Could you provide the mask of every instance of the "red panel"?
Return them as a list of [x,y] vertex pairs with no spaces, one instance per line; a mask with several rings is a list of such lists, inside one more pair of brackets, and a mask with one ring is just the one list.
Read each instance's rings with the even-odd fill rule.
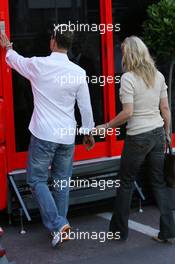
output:
[[[15,140],[14,119],[14,114],[13,101],[12,80],[11,71],[10,69],[7,65],[5,61],[5,57],[6,51],[1,49],[0,56],[0,60],[2,76],[2,80],[3,94],[5,106],[5,120],[9,120],[6,123],[5,137],[6,141],[7,162],[7,167],[8,171],[12,171],[15,167]],[[5,21],[5,26],[8,37],[10,36],[9,23],[8,0],[2,0],[0,6],[0,19]]]
[[175,149],[175,134],[173,134],[172,139],[173,146]]
[[5,113],[4,104],[4,100],[2,99],[0,99],[0,144],[4,142],[5,140]]
[[[103,44],[105,48],[104,53],[105,58],[103,62],[103,68],[105,77],[106,76],[110,76],[114,77],[114,59],[113,38],[113,32],[111,31],[106,31],[106,34],[101,38],[104,38],[103,42],[105,42]],[[115,101],[116,103],[115,96],[115,86],[114,82],[112,83],[107,83],[104,90],[105,100],[106,98],[105,104],[106,120],[104,121],[108,121],[112,119],[116,116],[116,106]],[[102,23],[109,24],[113,24],[112,9],[112,0],[101,0],[102,3],[103,1],[103,8],[101,9]],[[108,147],[108,156],[116,156],[116,151],[115,147],[116,141],[116,136],[114,135],[112,136],[107,137]]]
[[[76,146],[75,151],[74,160],[76,161],[80,160],[84,160],[84,157],[86,157],[86,159],[93,159],[102,157],[106,157],[107,147],[106,143],[104,142],[102,143],[97,143],[94,148],[94,149],[88,152],[83,145],[80,145]],[[22,152],[24,153],[17,153],[16,156],[16,169],[25,169],[27,164],[27,159],[28,153],[26,152]],[[24,164],[22,167],[21,164]]]
[[[3,89],[2,86],[3,88],[2,83],[2,69],[1,65],[2,65],[0,62],[0,97],[2,97],[3,93]],[[0,51],[0,59],[2,57],[1,54],[1,48]]]
[[[102,73],[105,77],[107,72],[106,55],[106,38],[105,34],[101,34],[101,45],[102,59],[103,57],[102,64]],[[107,122],[108,118],[108,102],[107,97],[106,95],[108,91],[107,89],[107,85],[105,85],[104,90],[104,116],[105,120],[103,121]],[[105,23],[106,18],[105,13],[104,2],[105,4],[104,0],[101,0],[100,3],[100,10],[101,22],[102,24]]]
[[0,147],[0,210],[2,210],[6,208],[7,204],[7,175],[6,162],[5,151],[5,147]]
[[[0,46],[0,97],[4,96],[3,95],[3,91],[2,76],[2,49]],[[4,18],[4,13],[2,12],[0,12],[0,22],[2,20],[3,22]]]
[[0,48],[0,97],[4,96],[3,95],[3,90],[2,77],[2,63],[1,59],[2,57],[1,52],[2,54],[2,48]]

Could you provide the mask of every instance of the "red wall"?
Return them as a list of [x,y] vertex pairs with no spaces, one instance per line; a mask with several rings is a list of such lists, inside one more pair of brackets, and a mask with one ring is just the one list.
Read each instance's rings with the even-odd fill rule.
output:
[[[2,68],[2,60],[1,62],[2,56],[2,50],[1,48],[0,55],[0,210],[6,208],[7,200],[7,176],[6,157],[5,138],[5,103],[3,93],[3,87]],[[0,16],[0,21],[2,18],[0,14]]]

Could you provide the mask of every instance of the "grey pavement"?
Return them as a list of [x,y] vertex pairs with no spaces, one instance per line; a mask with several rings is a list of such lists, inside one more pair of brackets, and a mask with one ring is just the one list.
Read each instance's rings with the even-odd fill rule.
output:
[[[129,239],[128,241],[123,243],[116,241],[112,241],[108,240],[103,243],[98,240],[87,239],[85,240],[73,240],[63,243],[60,248],[52,249],[50,244],[50,240],[48,232],[42,226],[39,220],[26,226],[25,227],[27,232],[24,236],[19,234],[20,226],[5,226],[5,235],[3,238],[3,245],[6,249],[9,261],[14,261],[18,264],[67,264],[79,263],[84,264],[97,263],[101,264],[106,263],[111,264],[115,263],[124,264],[174,264],[175,258],[175,245],[159,244],[153,241],[150,236],[137,231],[130,230]],[[99,233],[104,231],[108,232],[109,220],[103,218],[98,215],[98,209],[95,213],[91,213],[81,214],[81,212],[77,212],[74,216],[70,216],[70,220],[75,232],[84,231],[95,232]],[[132,211],[130,219],[136,223],[148,226],[152,228],[158,229],[158,223],[159,215],[157,209],[153,207],[145,207],[143,213],[141,214],[135,211]]]

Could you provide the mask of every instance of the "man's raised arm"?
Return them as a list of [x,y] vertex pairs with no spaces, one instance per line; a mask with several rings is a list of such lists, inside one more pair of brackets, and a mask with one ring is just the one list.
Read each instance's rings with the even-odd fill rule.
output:
[[3,48],[6,48],[6,61],[9,66],[15,70],[20,74],[25,77],[25,78],[30,79],[32,72],[32,68],[35,58],[25,58],[13,50],[12,43],[11,43],[6,35],[7,34],[1,33],[0,36],[0,43]]

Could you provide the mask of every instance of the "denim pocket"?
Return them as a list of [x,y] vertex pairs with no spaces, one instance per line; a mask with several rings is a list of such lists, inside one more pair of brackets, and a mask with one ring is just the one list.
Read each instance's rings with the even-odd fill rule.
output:
[[69,157],[72,156],[72,155],[74,151],[75,144],[67,145],[69,144],[61,144],[60,147],[61,154],[67,156],[65,157]]
[[31,139],[31,153],[33,158],[43,160],[49,160],[52,156],[54,151],[53,148],[53,143],[43,140],[37,138],[33,136]]

